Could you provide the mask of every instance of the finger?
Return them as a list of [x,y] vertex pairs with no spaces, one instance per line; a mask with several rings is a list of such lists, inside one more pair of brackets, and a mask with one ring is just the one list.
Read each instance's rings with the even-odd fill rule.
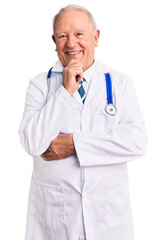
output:
[[52,154],[54,153],[48,152],[50,153],[46,153],[41,155],[44,160],[54,160],[55,159],[55,155]]
[[50,161],[57,160],[53,157],[47,157],[43,158],[45,161]]
[[67,68],[76,69],[81,69],[79,70],[83,71],[84,67],[82,63],[80,62],[75,62],[77,63],[72,63],[67,66]]
[[71,59],[68,64],[67,66],[77,64],[82,64],[81,61],[73,59]]
[[44,157],[52,156],[52,155],[51,151],[48,151],[48,150],[41,155],[44,159]]
[[76,81],[79,83],[83,78],[83,76],[81,75],[77,75],[76,77]]
[[55,154],[54,155],[52,154],[53,155],[48,155],[43,157],[44,160],[49,161],[53,160],[57,160],[61,159],[61,157]]

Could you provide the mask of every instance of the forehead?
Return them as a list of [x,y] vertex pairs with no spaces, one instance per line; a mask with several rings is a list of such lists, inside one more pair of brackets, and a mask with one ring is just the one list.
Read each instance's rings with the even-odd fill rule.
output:
[[57,19],[55,23],[55,31],[68,30],[73,29],[71,28],[84,29],[82,30],[86,29],[88,30],[87,28],[90,24],[90,19],[86,13],[82,10],[74,9],[68,9],[60,15]]

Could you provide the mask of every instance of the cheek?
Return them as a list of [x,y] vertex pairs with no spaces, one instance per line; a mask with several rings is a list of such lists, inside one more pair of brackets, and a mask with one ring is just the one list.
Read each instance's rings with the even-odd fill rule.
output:
[[87,47],[87,53],[90,57],[91,56],[94,54],[95,50],[95,48],[93,44],[89,44]]
[[85,40],[81,40],[78,42],[78,46],[82,47],[80,48],[84,50],[86,45],[86,41]]
[[62,41],[61,43],[57,41],[56,44],[56,48],[57,52],[62,52],[64,48],[65,45]]
[[95,43],[94,42],[92,38],[88,38],[83,40],[80,42],[80,46],[81,45],[83,49],[86,49],[84,50],[88,53],[87,54],[94,52]]

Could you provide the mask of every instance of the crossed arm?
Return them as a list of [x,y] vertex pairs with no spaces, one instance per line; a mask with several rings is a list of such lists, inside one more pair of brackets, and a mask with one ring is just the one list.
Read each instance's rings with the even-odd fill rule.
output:
[[54,160],[58,160],[63,159],[75,154],[76,153],[73,140],[73,134],[63,134],[58,136],[53,140],[52,140],[50,145],[48,149],[41,155],[43,159],[47,161]]
[[[93,132],[86,132],[70,134],[59,134],[61,128],[63,123],[59,117],[65,114],[68,118],[68,111],[71,111],[72,99],[62,88],[55,93],[49,100],[47,104],[43,106],[43,95],[34,81],[32,81],[27,91],[26,104],[23,118],[19,129],[20,139],[22,144],[27,152],[33,156],[37,156],[41,155],[43,159],[47,161],[65,159],[77,153],[78,158],[81,166],[95,166],[112,164],[129,161],[141,156],[142,156],[146,149],[147,135],[145,131],[143,118],[138,105],[132,82],[128,79],[126,79],[123,100],[124,98],[124,107],[120,119],[120,123],[109,130]],[[77,75],[71,73],[72,65],[70,68],[70,78],[66,77],[63,71],[63,85],[70,95],[78,88],[78,81],[73,78]],[[82,66],[78,63],[73,63],[76,69],[81,70]],[[66,107],[66,112],[61,106],[62,100]],[[70,101],[71,101],[71,104],[66,104]],[[48,118],[49,120],[49,126],[48,123]]]
[[[53,160],[58,160],[63,159],[75,154],[76,153],[73,140],[73,134],[64,134],[58,136],[53,140],[52,140],[50,145],[48,149],[41,155],[43,159],[48,161]],[[83,65],[79,62],[75,60],[71,60],[67,66],[63,69],[63,84],[65,88],[71,96],[77,90],[79,83],[79,82],[83,77]]]

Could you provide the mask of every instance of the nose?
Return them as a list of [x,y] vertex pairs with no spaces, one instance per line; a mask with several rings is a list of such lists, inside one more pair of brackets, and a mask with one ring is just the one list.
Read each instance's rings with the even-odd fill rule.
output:
[[71,35],[70,37],[69,35],[66,43],[66,47],[70,48],[74,48],[76,44],[76,40],[75,36]]

